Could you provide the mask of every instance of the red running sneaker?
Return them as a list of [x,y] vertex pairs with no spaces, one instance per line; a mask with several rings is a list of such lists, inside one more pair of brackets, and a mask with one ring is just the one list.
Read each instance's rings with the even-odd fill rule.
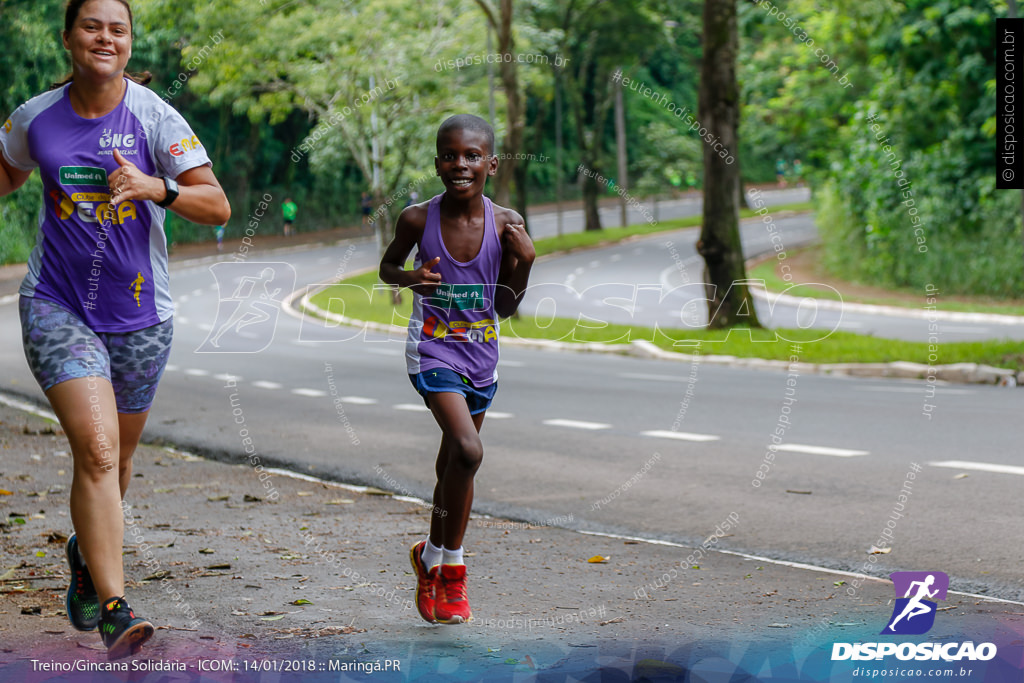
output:
[[441,564],[435,587],[434,616],[436,621],[446,624],[454,624],[468,622],[473,618],[467,596],[466,585],[466,566],[462,564]]
[[421,617],[431,623],[435,623],[434,613],[435,597],[435,583],[438,571],[436,567],[428,570],[422,562],[422,553],[427,541],[420,541],[412,546],[410,553],[410,561],[417,578],[417,585],[415,597],[416,606]]

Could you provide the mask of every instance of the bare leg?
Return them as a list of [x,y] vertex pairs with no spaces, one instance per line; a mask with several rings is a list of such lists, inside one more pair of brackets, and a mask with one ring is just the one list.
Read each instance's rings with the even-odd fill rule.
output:
[[78,539],[79,546],[101,603],[124,594],[122,554],[123,540],[123,518],[119,480],[119,425],[113,389],[107,379],[90,377],[70,380],[52,387],[46,394],[68,438],[74,461],[74,471],[70,499],[71,517]]
[[485,413],[471,416],[464,397],[457,393],[444,392],[430,394],[430,408],[443,433],[436,468],[438,479],[434,494],[434,508],[431,519],[430,541],[436,546],[454,550],[461,547],[473,500],[474,476],[482,461],[483,449],[479,436]]
[[118,413],[119,439],[120,448],[119,473],[120,497],[124,499],[132,474],[132,457],[139,442],[148,417],[148,411],[141,413]]

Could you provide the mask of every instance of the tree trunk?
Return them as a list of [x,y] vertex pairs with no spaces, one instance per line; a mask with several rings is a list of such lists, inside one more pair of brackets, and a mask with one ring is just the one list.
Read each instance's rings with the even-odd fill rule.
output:
[[485,14],[488,22],[497,35],[498,51],[503,56],[499,69],[499,75],[507,103],[506,116],[506,132],[501,147],[502,157],[494,180],[495,196],[494,201],[501,206],[510,206],[510,187],[517,174],[517,164],[516,155],[521,151],[524,122],[523,109],[523,98],[519,90],[517,68],[514,52],[513,23],[513,0],[499,0],[498,12],[487,0],[476,0]]
[[583,178],[582,195],[584,207],[585,231],[600,231],[602,227],[600,222],[598,201],[600,190],[596,179],[584,174]]
[[[738,163],[728,164],[708,145],[703,145],[703,158],[705,179],[702,228],[697,250],[705,260],[709,294],[709,329],[718,329],[741,325],[760,327],[748,288],[739,232],[739,180]],[[737,132],[739,117],[739,95],[736,77],[736,60],[738,45],[736,0],[705,0],[703,15],[703,39],[699,93],[699,119],[711,134],[718,137],[725,148],[738,155]]]

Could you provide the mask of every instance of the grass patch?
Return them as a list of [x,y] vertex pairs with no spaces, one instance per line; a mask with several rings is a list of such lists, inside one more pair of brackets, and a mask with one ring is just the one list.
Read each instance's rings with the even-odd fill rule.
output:
[[[702,225],[702,215],[688,217],[661,221],[653,225],[647,224],[636,224],[625,227],[606,228],[600,231],[578,232],[534,240],[534,246],[538,256],[607,244],[616,243],[630,237],[647,235]],[[771,210],[774,215],[784,211],[803,212],[811,211],[815,208],[811,202],[794,203],[772,206]],[[757,214],[752,210],[741,210],[740,219],[749,218]]]
[[[689,352],[698,344],[702,354],[732,355],[737,357],[788,360],[793,353],[793,343],[800,343],[799,359],[810,363],[885,362],[900,360],[928,364],[929,344],[877,338],[848,332],[835,332],[823,338],[825,330],[750,330],[741,328],[711,331],[703,329],[664,329],[614,324],[597,327],[587,327],[572,319],[558,318],[540,320],[525,315],[519,319],[507,319],[501,322],[501,336],[581,342],[599,342],[609,344],[625,344],[633,340],[647,340],[666,350]],[[313,304],[326,311],[360,320],[406,326],[411,312],[412,293],[404,290],[401,305],[392,306],[390,289],[380,284],[375,271],[347,279],[312,296]],[[939,345],[937,364],[972,362],[1024,371],[1024,349],[1019,341],[994,341],[943,343]]]

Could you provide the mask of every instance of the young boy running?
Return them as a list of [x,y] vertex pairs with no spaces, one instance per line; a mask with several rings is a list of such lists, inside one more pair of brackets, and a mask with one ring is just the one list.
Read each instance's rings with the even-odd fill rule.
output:
[[[398,218],[395,237],[382,258],[379,275],[385,283],[412,288],[414,299],[406,351],[409,376],[443,432],[435,469],[437,476],[429,537],[413,546],[409,555],[418,580],[416,599],[419,614],[428,622],[461,623],[472,618],[467,596],[462,543],[473,500],[474,476],[482,461],[483,447],[478,434],[497,387],[498,317],[513,315],[525,292],[535,252],[519,213],[494,205],[483,193],[487,177],[495,174],[499,163],[494,154],[494,131],[486,121],[473,115],[456,115],[444,121],[437,132],[435,166],[446,191],[424,203],[408,206]],[[414,270],[403,269],[412,248],[417,247]]]

